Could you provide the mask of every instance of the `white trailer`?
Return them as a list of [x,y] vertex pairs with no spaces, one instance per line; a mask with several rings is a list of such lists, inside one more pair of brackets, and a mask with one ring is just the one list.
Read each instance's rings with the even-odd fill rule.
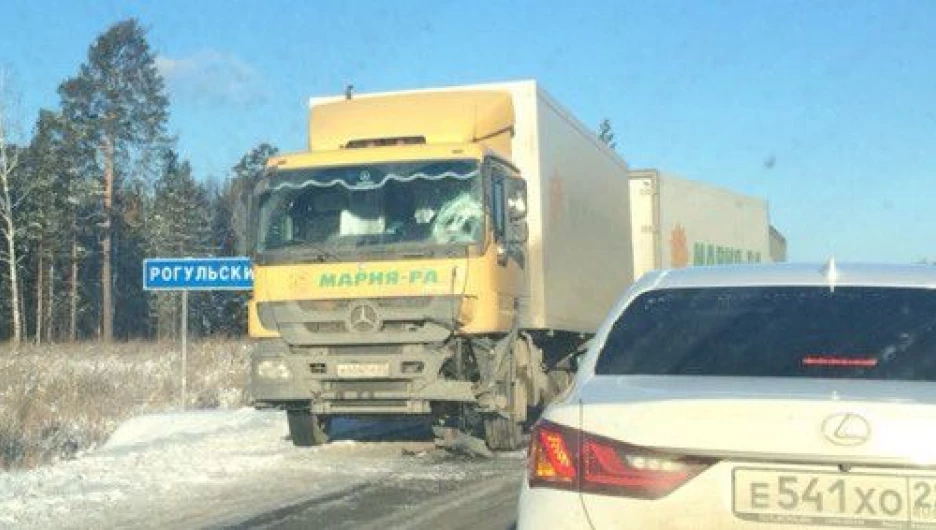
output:
[[530,237],[528,247],[531,256],[529,274],[530,297],[523,327],[593,333],[617,298],[634,279],[632,249],[626,235],[632,230],[628,194],[628,169],[624,160],[555,100],[532,81],[502,85],[513,93],[516,119],[512,158],[527,181]]
[[[767,262],[780,258],[785,254],[771,249],[771,229],[767,202],[759,198],[741,194],[722,188],[661,173],[653,168],[630,171],[630,195],[635,279],[653,269],[706,265]],[[774,241],[781,235],[775,231]]]
[[772,262],[783,262],[787,260],[787,239],[775,227],[771,225],[770,230],[770,254]]

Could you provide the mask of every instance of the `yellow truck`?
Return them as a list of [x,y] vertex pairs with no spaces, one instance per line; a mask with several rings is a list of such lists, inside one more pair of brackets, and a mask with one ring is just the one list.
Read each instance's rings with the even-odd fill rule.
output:
[[301,447],[327,442],[330,419],[341,416],[389,418],[422,414],[483,439],[492,450],[518,448],[523,423],[570,379],[567,356],[592,335],[617,296],[633,279],[627,164],[533,81],[515,82],[313,99],[310,103],[308,151],[273,157],[254,193],[251,208],[254,285],[248,328],[257,345],[252,357],[250,391],[258,406],[284,408],[293,442]]

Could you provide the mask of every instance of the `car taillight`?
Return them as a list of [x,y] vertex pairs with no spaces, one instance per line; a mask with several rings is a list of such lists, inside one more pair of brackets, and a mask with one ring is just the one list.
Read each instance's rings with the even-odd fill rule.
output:
[[713,464],[714,460],[674,455],[632,445],[587,433],[542,420],[533,428],[529,456],[529,481],[531,487],[547,487],[565,489],[577,489],[584,492],[652,499],[663,497],[691,479]]
[[534,487],[540,485],[564,489],[576,489],[578,485],[578,440],[577,431],[541,419],[533,428],[531,433],[529,455],[529,469],[530,485]]
[[582,445],[582,491],[652,499],[660,498],[670,493],[713,464],[712,460],[673,455],[633,446],[601,437],[585,434]]

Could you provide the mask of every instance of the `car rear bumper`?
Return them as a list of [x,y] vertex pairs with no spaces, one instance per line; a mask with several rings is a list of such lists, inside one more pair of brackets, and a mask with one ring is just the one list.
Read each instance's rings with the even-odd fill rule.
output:
[[517,530],[582,529],[588,529],[593,528],[590,523],[581,503],[581,497],[578,492],[544,488],[530,488],[526,476],[523,481],[518,506],[518,517]]
[[[519,502],[518,529],[544,528],[626,529],[757,530],[835,530],[866,528],[931,528],[936,519],[936,510],[932,512],[932,517],[919,525],[879,524],[867,520],[849,525],[846,517],[841,517],[836,524],[821,523],[810,517],[798,517],[793,513],[780,515],[773,520],[757,520],[737,514],[732,492],[734,470],[753,467],[765,467],[786,473],[825,473],[841,478],[860,473],[935,477],[935,472],[869,468],[854,468],[848,472],[837,472],[835,466],[780,464],[722,461],[663,498],[651,500],[609,495],[591,494],[540,487],[530,488],[524,479]],[[910,495],[902,502],[906,503],[919,499]],[[876,503],[873,508],[880,514],[880,508]],[[827,496],[827,502],[832,503],[835,499]]]

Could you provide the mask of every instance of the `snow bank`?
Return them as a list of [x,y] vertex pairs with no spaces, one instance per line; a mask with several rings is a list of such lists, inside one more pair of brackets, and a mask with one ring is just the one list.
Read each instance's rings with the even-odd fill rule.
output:
[[[0,527],[45,528],[71,528],[120,525],[135,519],[142,521],[159,516],[163,510],[202,497],[198,491],[208,484],[222,484],[243,473],[272,468],[290,448],[284,439],[287,431],[282,413],[242,409],[231,411],[202,411],[144,416],[131,419],[116,430],[114,437],[101,448],[79,459],[27,471],[17,471],[0,474]],[[119,514],[112,509],[120,506]]]
[[[104,446],[77,459],[36,469],[0,474],[0,528],[193,528],[237,523],[259,512],[320,496],[327,496],[377,481],[391,483],[416,477],[434,480],[462,480],[467,477],[458,461],[442,462],[430,454],[432,445],[418,422],[361,422],[336,420],[336,430],[346,439],[315,448],[295,448],[287,438],[288,430],[283,412],[239,409],[162,413],[133,418],[120,425]],[[375,438],[383,434],[385,441],[359,442],[350,438]]]
[[210,411],[176,412],[135,417],[121,424],[104,445],[99,454],[105,454],[117,450],[146,445],[156,446],[167,443],[175,443],[196,440],[210,434],[230,434],[234,432],[266,426],[271,421],[278,423],[281,418],[277,418],[273,415],[259,415],[251,408],[243,408],[235,411]]

